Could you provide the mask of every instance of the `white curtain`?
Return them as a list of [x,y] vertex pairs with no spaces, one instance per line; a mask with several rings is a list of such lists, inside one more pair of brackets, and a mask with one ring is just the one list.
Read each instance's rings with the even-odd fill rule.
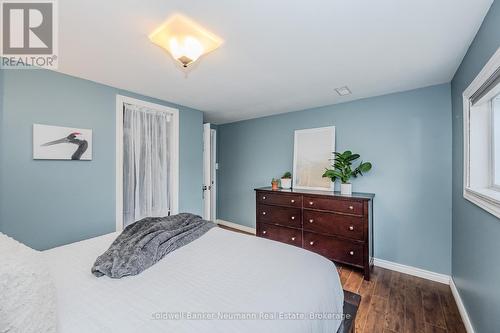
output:
[[129,104],[124,104],[124,155],[123,174],[124,200],[123,204],[124,210],[124,226],[146,217],[160,217],[169,215],[171,201],[170,188],[170,167],[171,151],[170,147],[172,130],[171,129],[171,114]]

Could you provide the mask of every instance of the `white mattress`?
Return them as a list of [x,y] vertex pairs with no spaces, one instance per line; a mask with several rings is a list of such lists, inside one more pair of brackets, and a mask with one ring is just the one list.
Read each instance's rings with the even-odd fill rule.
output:
[[[218,228],[213,228],[199,239],[171,253],[155,265],[139,275],[120,279],[98,278],[91,274],[90,270],[97,256],[103,253],[116,237],[115,233],[44,251],[56,284],[57,292],[59,333],[77,332],[198,332],[281,333],[336,332],[341,321],[333,314],[342,314],[343,294],[337,270],[332,262],[311,252],[295,247],[264,239],[236,233]],[[309,319],[311,314],[322,316],[329,319]],[[192,315],[205,315],[203,319],[190,319]],[[293,319],[279,318],[286,315]]]

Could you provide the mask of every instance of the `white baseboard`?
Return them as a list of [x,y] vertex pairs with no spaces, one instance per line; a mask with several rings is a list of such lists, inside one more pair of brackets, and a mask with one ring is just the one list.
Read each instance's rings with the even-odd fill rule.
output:
[[[374,265],[380,267],[395,271],[419,277],[433,281],[445,284],[450,284],[450,276],[443,274],[437,273],[430,271],[389,261],[377,258],[374,258]],[[245,226],[224,220],[218,219],[217,218],[216,223],[222,225],[249,233],[256,234],[256,229],[251,227]]]
[[438,282],[449,285],[458,308],[463,322],[466,329],[467,333],[475,333],[474,329],[472,325],[466,309],[461,298],[457,288],[452,277],[444,274],[437,273],[414,267],[400,264],[388,261],[382,259],[374,258],[374,265],[380,267],[395,271],[415,276],[433,281]]
[[450,287],[461,316],[462,319],[467,332],[468,333],[475,333],[474,329],[471,322],[467,311],[452,277],[451,279],[450,277]]
[[[453,279],[448,275],[434,272],[385,260],[377,258],[373,258],[374,265],[383,268],[403,273],[441,283],[450,285],[451,290],[465,326],[467,333],[475,333],[469,317]],[[253,234],[256,234],[256,229],[251,227],[246,226],[223,220],[217,219],[215,223]]]
[[216,223],[222,225],[235,229],[243,231],[248,233],[255,234],[256,234],[256,229],[251,227],[245,226],[231,222],[219,219],[218,220],[217,218]]
[[[453,279],[448,275],[434,272],[389,261],[377,258],[373,258],[374,265],[380,267],[418,277],[437,282],[450,285],[451,290],[465,326],[467,333],[475,333],[469,317]],[[256,229],[251,227],[246,226],[223,220],[217,219],[215,223],[253,234],[256,234]]]
[[422,278],[433,281],[445,284],[450,284],[450,276],[443,274],[430,271],[418,268],[397,263],[381,259],[374,258],[374,265],[380,267],[399,272]]

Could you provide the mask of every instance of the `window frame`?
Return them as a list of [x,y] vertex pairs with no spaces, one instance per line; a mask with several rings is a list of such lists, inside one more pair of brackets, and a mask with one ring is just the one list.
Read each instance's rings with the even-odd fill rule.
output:
[[496,143],[495,124],[495,118],[500,116],[500,114],[496,114],[496,112],[500,112],[500,110],[495,110],[494,104],[494,100],[499,98],[497,94],[490,102],[491,122],[491,129],[490,127],[491,135],[491,146],[490,177],[490,185],[491,189],[495,190],[500,192],[500,184],[495,184],[496,174],[496,153],[495,155],[497,141]]
[[492,102],[488,105],[490,116],[491,128],[489,129],[490,133],[490,140],[491,144],[489,150],[490,162],[487,167],[488,168],[489,186],[482,188],[471,188],[471,167],[470,152],[471,148],[470,141],[471,137],[470,133],[471,119],[471,98],[483,85],[500,67],[500,47],[469,86],[463,93],[463,146],[464,150],[463,161],[464,165],[463,174],[463,197],[467,200],[473,203],[497,217],[500,218],[500,186],[495,185],[494,132],[493,128],[494,124],[494,118]]

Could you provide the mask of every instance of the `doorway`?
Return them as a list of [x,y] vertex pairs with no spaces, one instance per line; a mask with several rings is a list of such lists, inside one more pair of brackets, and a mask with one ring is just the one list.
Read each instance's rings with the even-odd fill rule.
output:
[[173,215],[178,213],[179,179],[179,117],[177,109],[124,96],[117,95],[116,100],[116,231],[121,231],[127,225],[144,217]]
[[203,217],[205,220],[216,221],[216,169],[217,171],[216,152],[217,132],[209,122],[204,125],[204,140],[203,149],[204,171],[203,184],[202,188],[203,194]]

